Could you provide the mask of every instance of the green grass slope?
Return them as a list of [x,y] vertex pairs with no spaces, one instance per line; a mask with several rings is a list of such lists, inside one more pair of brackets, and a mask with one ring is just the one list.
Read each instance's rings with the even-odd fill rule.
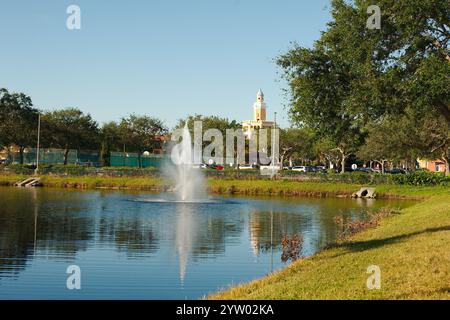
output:
[[[361,232],[339,246],[325,250],[312,257],[298,261],[289,267],[260,280],[235,287],[209,297],[211,299],[450,299],[450,194],[437,196],[406,209],[400,214],[384,219],[379,227]],[[378,265],[381,270],[381,290],[369,290],[366,285],[369,275],[366,269],[371,265]]]

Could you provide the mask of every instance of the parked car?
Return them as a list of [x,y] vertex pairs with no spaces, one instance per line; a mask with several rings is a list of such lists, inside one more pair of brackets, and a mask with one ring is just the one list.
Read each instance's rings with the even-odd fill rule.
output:
[[385,171],[387,172],[385,173],[394,174],[406,174],[406,171],[404,169],[400,169],[396,168],[394,169]]
[[205,164],[201,164],[199,165],[193,165],[193,168],[198,169],[205,169],[209,167]]
[[321,173],[326,172],[326,170],[325,166],[313,166],[309,167],[310,171],[313,172]]
[[252,165],[239,165],[239,170],[251,170],[256,168]]
[[213,164],[206,166],[205,164],[205,166],[210,169],[221,171],[224,170],[224,166],[215,164]]
[[260,173],[263,175],[271,175],[275,174],[279,171],[280,167],[278,165],[272,166],[270,165],[266,166],[262,166],[261,164],[260,169]]
[[303,172],[308,172],[309,170],[307,166],[294,166],[293,168],[292,166],[292,171]]
[[374,170],[370,168],[356,168],[356,169],[352,171],[357,172],[370,173],[374,172]]

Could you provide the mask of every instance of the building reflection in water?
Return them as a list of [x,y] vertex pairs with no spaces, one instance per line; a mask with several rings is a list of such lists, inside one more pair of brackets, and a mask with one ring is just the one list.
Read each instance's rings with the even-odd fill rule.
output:
[[250,240],[253,252],[255,256],[275,250],[279,251],[281,246],[281,242],[284,236],[287,235],[301,234],[303,229],[305,228],[305,219],[299,214],[295,214],[271,211],[267,212],[254,211],[250,213],[249,220],[249,224]]

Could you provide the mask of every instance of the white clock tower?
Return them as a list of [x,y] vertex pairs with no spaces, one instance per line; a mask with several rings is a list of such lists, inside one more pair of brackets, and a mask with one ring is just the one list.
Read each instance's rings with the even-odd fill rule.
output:
[[264,94],[260,88],[256,96],[256,101],[253,105],[253,120],[247,120],[242,123],[243,131],[248,133],[252,129],[273,128],[275,122],[267,120],[267,106],[264,100]]

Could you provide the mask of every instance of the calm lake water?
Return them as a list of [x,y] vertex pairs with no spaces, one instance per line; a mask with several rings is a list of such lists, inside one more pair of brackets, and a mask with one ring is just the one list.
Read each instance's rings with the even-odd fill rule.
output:
[[[261,277],[288,264],[281,259],[282,254],[281,241],[284,235],[301,234],[304,240],[301,254],[305,256],[315,253],[328,243],[336,240],[337,228],[333,220],[336,215],[357,216],[381,207],[404,207],[413,203],[402,201],[293,198],[245,198],[215,197],[211,203],[196,204],[165,203],[151,200],[168,199],[170,195],[135,192],[103,191],[74,191],[55,189],[24,189],[0,187],[0,299],[194,299],[228,286]],[[68,290],[66,286],[68,265],[78,265],[81,269],[81,290]]]

